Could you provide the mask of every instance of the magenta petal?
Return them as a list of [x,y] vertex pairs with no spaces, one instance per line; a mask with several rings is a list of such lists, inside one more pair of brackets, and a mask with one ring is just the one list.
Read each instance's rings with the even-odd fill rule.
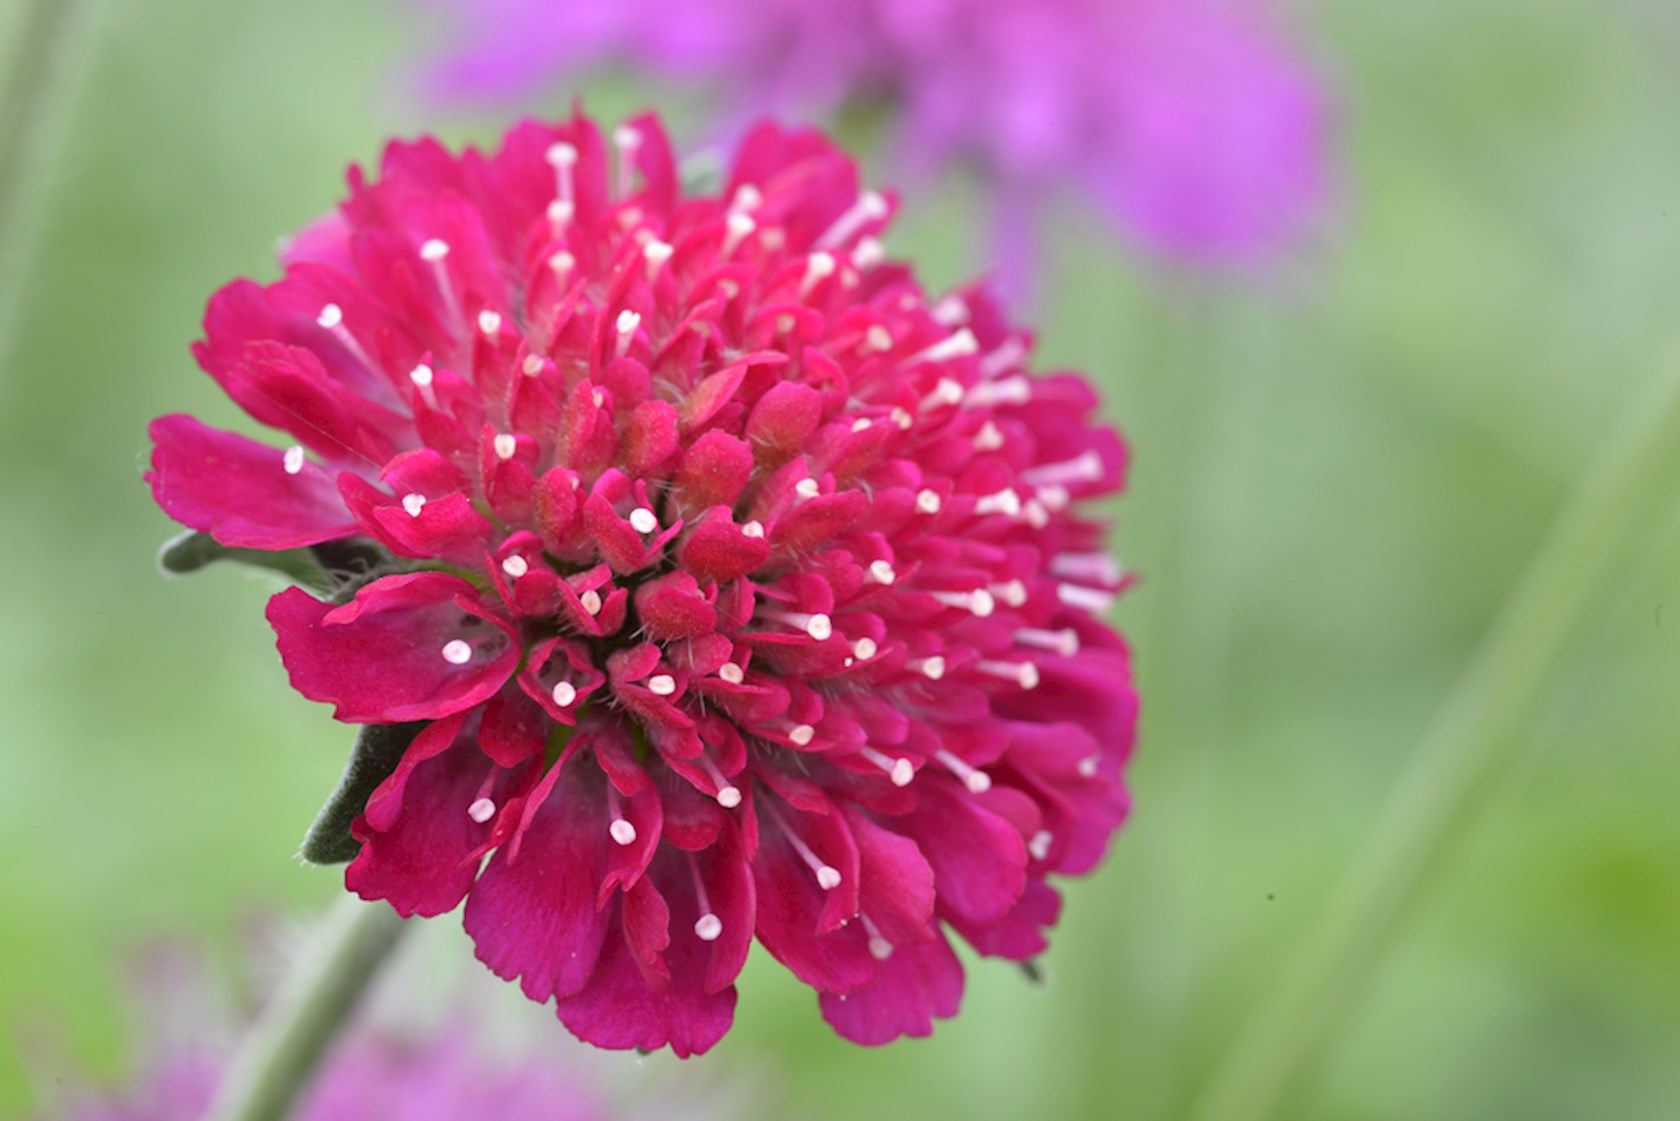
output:
[[864,1045],[882,1045],[902,1036],[925,1037],[932,1033],[934,1020],[954,1017],[959,1009],[965,981],[961,965],[946,939],[942,936],[921,945],[897,948],[880,966],[880,977],[874,984],[842,994],[822,993],[818,999],[825,1019],[845,1038]]
[[606,914],[597,908],[597,892],[606,862],[609,838],[599,774],[575,756],[560,764],[545,781],[552,789],[535,793],[527,807],[528,823],[519,840],[518,858],[510,859],[507,845],[495,853],[470,894],[463,925],[476,944],[478,957],[503,979],[519,978],[525,995],[538,1001],[575,994],[588,983],[609,925]]
[[933,868],[941,914],[958,915],[971,922],[984,923],[1000,917],[1014,905],[1024,889],[1027,854],[1019,833],[1010,823],[980,807],[961,786],[940,776],[926,775],[917,782],[918,810],[895,823],[917,842]]
[[175,414],[155,419],[148,429],[155,446],[147,479],[160,506],[176,521],[211,535],[225,546],[277,550],[309,545],[358,532],[326,470],[305,458],[301,448],[284,452],[236,434],[208,427],[190,416]]
[[271,598],[267,615],[277,634],[279,651],[295,688],[311,699],[336,705],[335,718],[349,723],[387,723],[436,718],[467,709],[488,699],[515,671],[521,654],[512,628],[482,604],[470,583],[438,572],[381,578],[361,589],[350,603],[335,607],[293,587]]

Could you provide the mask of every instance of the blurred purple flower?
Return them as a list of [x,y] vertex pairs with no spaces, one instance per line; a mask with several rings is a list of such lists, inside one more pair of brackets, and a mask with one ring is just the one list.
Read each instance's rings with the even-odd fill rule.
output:
[[1151,251],[1201,264],[1263,263],[1304,231],[1325,200],[1329,112],[1319,84],[1253,0],[621,0],[422,0],[455,16],[459,33],[426,77],[431,93],[445,101],[500,100],[529,94],[603,64],[622,64],[710,90],[726,133],[761,114],[818,115],[885,102],[896,109],[889,143],[902,171],[928,173],[959,163],[977,169],[993,189],[1006,275],[1026,268],[1035,213],[1062,187],[1073,186]]

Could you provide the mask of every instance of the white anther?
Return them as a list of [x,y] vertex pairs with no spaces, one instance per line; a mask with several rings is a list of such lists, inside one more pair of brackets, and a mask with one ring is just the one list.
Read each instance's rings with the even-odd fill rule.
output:
[[677,686],[674,676],[667,674],[662,674],[651,677],[648,681],[648,689],[657,696],[672,696],[676,691]]
[[515,554],[507,557],[502,561],[500,566],[503,572],[511,579],[516,580],[526,575],[529,571],[529,563],[521,556]]
[[502,322],[501,316],[495,311],[487,309],[480,312],[477,320],[479,329],[487,338],[494,338],[500,330]]
[[965,301],[958,294],[952,294],[943,298],[930,309],[930,315],[938,322],[945,326],[955,328],[968,323],[971,313]]
[[892,758],[873,748],[866,746],[861,748],[859,754],[866,760],[886,773],[895,786],[902,787],[909,785],[914,777],[914,765],[906,758]]
[[1023,405],[1031,401],[1032,383],[1025,375],[1015,375],[995,381],[984,381],[974,387],[964,402],[970,407],[988,407],[1005,404]]
[[527,376],[534,377],[539,375],[543,370],[545,359],[539,354],[530,354],[522,361],[521,370]]
[[1050,573],[1065,579],[1095,584],[1117,584],[1123,579],[1123,571],[1114,558],[1105,553],[1093,552],[1089,553],[1061,553],[1051,559],[1049,566]]
[[1049,511],[1058,511],[1066,509],[1071,502],[1071,493],[1066,487],[1058,484],[1037,487],[1038,498]]
[[716,800],[720,806],[729,810],[737,807],[741,804],[743,797],[742,792],[732,785],[726,785],[720,787],[716,795]]
[[647,276],[650,283],[655,279],[660,269],[672,256],[674,252],[673,246],[667,243],[656,240],[651,240],[643,247],[643,254],[647,267]]
[[857,418],[850,427],[853,434],[868,430],[874,423],[868,418]]
[[763,203],[763,196],[761,192],[755,185],[748,183],[737,188],[730,205],[731,211],[749,212],[758,208]]
[[637,831],[633,824],[625,819],[619,818],[612,821],[609,827],[609,832],[613,840],[621,846],[629,846],[637,840]]
[[727,258],[743,241],[755,232],[757,224],[747,213],[732,212],[725,219],[726,232],[720,253]]
[[992,421],[987,421],[975,436],[973,442],[974,448],[978,451],[986,452],[1001,449],[1005,443],[1005,438],[1001,430]]
[[547,216],[552,224],[562,230],[574,219],[576,210],[575,203],[569,200],[558,199],[549,203],[546,209]]
[[930,680],[939,681],[946,672],[946,659],[942,656],[936,655],[926,658],[907,662],[907,668],[921,673]]
[[319,326],[330,331],[340,326],[344,318],[342,310],[338,305],[329,303],[322,308],[316,319]]
[[842,877],[840,872],[832,867],[825,864],[815,870],[816,879],[820,887],[825,891],[834,889],[841,883]]
[[797,499],[804,501],[817,497],[820,493],[820,485],[815,479],[807,478],[799,481],[794,488]]
[[419,253],[421,258],[428,263],[435,263],[440,262],[451,252],[448,244],[440,239],[433,238],[424,242],[420,248]]
[[876,656],[879,651],[878,644],[872,639],[866,636],[855,641],[852,645],[853,654],[858,660],[866,661]]
[[999,513],[1009,517],[1017,517],[1022,511],[1020,499],[1013,489],[1005,489],[994,494],[982,497],[977,500],[974,507],[974,513],[981,516]]
[[913,426],[913,417],[911,413],[902,407],[894,407],[889,415],[891,420],[902,430],[907,430]]
[[464,665],[472,659],[473,650],[470,644],[460,639],[454,639],[445,644],[442,650],[442,656],[448,662],[455,665]]
[[1014,608],[1018,608],[1024,606],[1028,598],[1028,592],[1023,581],[1016,579],[1010,581],[991,585],[990,590],[994,596],[1008,606]]
[[652,533],[659,527],[659,522],[653,511],[644,507],[637,507],[629,514],[629,520],[632,527],[637,532],[644,535]]
[[889,351],[893,348],[894,340],[890,331],[882,325],[874,324],[865,332],[865,343],[870,350],[881,352]]
[[493,449],[498,459],[505,461],[512,459],[517,451],[517,440],[514,435],[503,433],[493,437]]
[[576,701],[578,694],[577,690],[570,682],[560,681],[555,684],[551,691],[551,697],[555,704],[563,709],[569,707]]
[[815,728],[807,724],[796,724],[787,733],[789,740],[797,746],[808,746],[814,738]]
[[1012,336],[996,348],[982,357],[979,364],[982,377],[991,379],[1022,363],[1027,354],[1024,342],[1018,336]]
[[947,606],[967,610],[977,617],[982,618],[990,616],[995,608],[995,602],[990,592],[983,589],[979,589],[972,592],[957,592],[935,591],[930,593],[935,599]]
[[[1037,466],[1021,472],[1022,481],[1032,486],[1043,487],[1052,484],[1065,484],[1084,481],[1093,482],[1100,481],[1104,470],[1101,456],[1095,450],[1089,450],[1070,460]],[[1049,498],[1041,493],[1041,497]]]
[[1100,755],[1094,754],[1080,760],[1077,765],[1077,770],[1080,775],[1087,778],[1095,777],[1098,773],[1100,762]]
[[942,500],[937,493],[929,489],[923,489],[916,495],[916,509],[923,514],[936,514],[942,509]]
[[425,364],[419,364],[410,371],[409,378],[415,386],[423,389],[432,386],[434,378],[434,372],[431,367]]
[[467,811],[468,815],[475,823],[482,824],[488,821],[495,813],[495,803],[487,797],[480,797],[470,804]]
[[867,572],[868,578],[879,584],[886,585],[892,585],[896,578],[896,573],[891,563],[885,560],[875,560],[868,565]]
[[626,354],[637,330],[641,322],[641,316],[632,310],[626,309],[620,312],[617,318],[615,326],[618,337],[617,350],[618,356],[622,357]]
[[591,397],[592,403],[596,408],[600,408],[604,407],[606,399],[604,391],[598,387],[591,390]]
[[1079,652],[1080,644],[1077,632],[1070,627],[1055,631],[1037,628],[1020,628],[1015,631],[1013,637],[1018,644],[1048,650],[1065,657],[1073,657]]
[[941,378],[936,385],[934,390],[922,399],[919,407],[925,411],[958,404],[963,400],[964,392],[961,383],[951,378]]
[[1048,830],[1039,830],[1029,840],[1027,846],[1030,855],[1036,860],[1043,861],[1048,856],[1053,839],[1053,835]]
[[1022,689],[1029,690],[1036,688],[1040,681],[1040,674],[1035,664],[1029,661],[1023,662],[1013,662],[994,660],[981,660],[974,664],[976,669],[991,676],[1017,683]]
[[1044,504],[1036,498],[1030,498],[1023,505],[1022,517],[1033,529],[1043,529],[1049,524],[1050,515]]
[[1097,615],[1106,615],[1112,607],[1116,597],[1113,593],[1074,584],[1063,583],[1058,585],[1058,596],[1061,602],[1069,606],[1080,608]]
[[716,941],[721,935],[723,931],[723,924],[720,918],[714,914],[708,913],[701,916],[694,925],[694,930],[697,937],[706,942]]
[[293,445],[284,452],[282,465],[285,473],[289,475],[296,475],[300,473],[305,463],[305,452],[301,445]]
[[819,249],[833,249],[843,244],[858,232],[866,223],[886,217],[888,212],[887,200],[876,191],[865,191],[817,240],[816,245]]
[[411,517],[418,518],[426,504],[426,500],[424,496],[417,493],[409,493],[402,498],[401,503],[404,509]]
[[727,683],[740,685],[744,680],[744,671],[742,667],[732,662],[727,662],[717,670],[717,676]]
[[866,272],[880,264],[885,258],[885,248],[881,241],[873,237],[867,236],[860,239],[852,254],[852,260],[855,267],[860,271]]
[[936,753],[936,758],[957,776],[971,793],[980,794],[990,789],[992,781],[989,775],[968,763],[947,750],[942,749]]
[[971,330],[965,327],[909,359],[909,363],[921,362],[942,363],[958,357],[976,354],[979,348],[976,338]]
[[868,939],[867,945],[871,955],[880,961],[884,961],[891,957],[895,948],[892,943],[878,935],[871,935]]
[[599,614],[602,608],[602,597],[593,589],[580,594],[580,603],[586,613],[593,617]]
[[572,271],[576,265],[576,259],[569,251],[561,250],[550,255],[547,262],[549,266],[558,276],[562,276]]
[[826,252],[817,252],[810,255],[807,260],[805,273],[799,292],[801,298],[807,297],[813,288],[823,280],[833,275],[837,267],[837,263],[832,255]]
[[549,146],[545,153],[545,161],[555,168],[569,167],[576,164],[580,155],[575,146],[567,142],[557,141]]
[[751,520],[741,527],[742,534],[747,537],[762,538],[765,536],[765,529],[761,522],[755,520]]

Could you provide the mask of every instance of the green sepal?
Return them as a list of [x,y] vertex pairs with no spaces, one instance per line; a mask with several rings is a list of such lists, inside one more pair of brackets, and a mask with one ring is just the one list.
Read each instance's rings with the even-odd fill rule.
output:
[[360,850],[362,844],[351,835],[351,824],[363,811],[369,798],[378,785],[394,772],[407,748],[429,722],[423,721],[388,725],[367,725],[361,727],[343,774],[307,832],[298,853],[305,862],[318,865],[342,864],[352,860]]
[[222,546],[207,533],[188,531],[167,541],[158,552],[158,563],[165,572],[177,575],[191,574],[219,561],[228,561],[273,571],[302,586],[321,592],[331,591],[335,582],[310,548],[270,551]]
[[1030,958],[1016,962],[1018,967],[1029,982],[1035,985],[1044,985],[1047,980],[1047,974],[1037,958]]

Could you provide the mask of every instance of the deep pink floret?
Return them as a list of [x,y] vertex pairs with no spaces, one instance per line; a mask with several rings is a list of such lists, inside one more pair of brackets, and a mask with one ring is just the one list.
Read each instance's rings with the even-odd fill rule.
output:
[[438,915],[461,904],[481,960],[596,1045],[704,1052],[730,1027],[739,974],[753,938],[820,995],[823,1013],[844,1036],[867,1044],[922,1034],[957,1011],[963,985],[952,933],[984,953],[1024,961],[1042,952],[1060,900],[1048,877],[1091,871],[1128,808],[1121,776],[1137,712],[1125,643],[1103,618],[1125,581],[1086,502],[1119,490],[1127,455],[1081,375],[1030,371],[1031,340],[977,287],[933,298],[881,248],[893,198],[860,187],[854,164],[817,132],[761,125],[747,136],[721,194],[683,195],[660,123],[644,116],[604,136],[582,116],[558,125],[519,124],[495,151],[452,154],[432,140],[391,145],[376,181],[354,170],[348,201],[291,247],[278,283],[234,282],[212,298],[198,360],[244,409],[296,441],[280,451],[175,415],[155,421],[152,489],[165,511],[228,545],[268,550],[346,541],[379,560],[346,575],[330,602],[291,587],[267,611],[294,687],[353,724],[415,723],[421,730],[355,821],[348,888],[408,915]]

